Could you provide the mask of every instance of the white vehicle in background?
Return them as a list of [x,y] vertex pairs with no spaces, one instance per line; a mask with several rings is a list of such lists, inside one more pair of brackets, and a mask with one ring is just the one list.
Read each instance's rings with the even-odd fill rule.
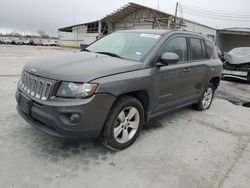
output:
[[44,46],[50,46],[50,44],[48,40],[46,39],[42,39],[41,41],[41,45]]
[[50,46],[57,46],[57,44],[55,40],[50,40]]
[[13,38],[11,42],[11,44],[18,45],[22,45],[22,41],[18,38]]
[[22,44],[25,45],[30,45],[30,39],[26,38],[22,40]]
[[11,39],[7,38],[3,38],[3,42],[2,40],[3,44],[11,44]]
[[222,75],[223,78],[234,78],[244,80],[249,82],[250,84],[250,47],[239,47],[232,49],[230,52],[226,53],[224,53],[224,62],[223,67],[224,69]]
[[33,38],[34,45],[37,46],[42,45],[41,40],[42,39],[39,39],[35,38],[34,40]]

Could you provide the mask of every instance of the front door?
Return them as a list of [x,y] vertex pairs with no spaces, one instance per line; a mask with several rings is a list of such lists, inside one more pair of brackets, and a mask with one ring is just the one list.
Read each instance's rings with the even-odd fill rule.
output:
[[193,75],[194,74],[193,69],[191,65],[188,61],[187,38],[184,36],[175,36],[170,38],[161,49],[159,53],[159,57],[162,53],[169,52],[173,52],[179,56],[179,62],[174,65],[168,65],[159,67],[156,82],[158,90],[158,106],[155,110],[156,113],[186,103],[192,99],[194,92],[192,87]]

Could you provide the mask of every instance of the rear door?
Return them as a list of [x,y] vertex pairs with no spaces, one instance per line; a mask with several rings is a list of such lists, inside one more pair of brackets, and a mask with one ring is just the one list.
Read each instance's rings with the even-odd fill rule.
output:
[[206,47],[203,39],[199,37],[194,36],[190,36],[188,42],[189,40],[190,52],[190,58],[191,66],[193,70],[192,85],[193,94],[194,94],[198,99],[203,91],[204,86],[207,82],[207,78],[209,66],[208,66],[211,61],[208,56],[206,52]]
[[175,35],[166,41],[166,42],[163,46],[159,51],[158,56],[159,56],[165,52],[171,52],[176,53],[179,57],[179,61],[177,64],[173,65],[162,66],[158,68],[158,70],[156,82],[158,90],[158,106],[155,112],[166,110],[168,108],[172,108],[186,103],[192,99],[192,93],[193,95],[192,86],[193,74],[193,70],[188,60],[189,59],[188,54],[188,46],[187,37],[182,35]]

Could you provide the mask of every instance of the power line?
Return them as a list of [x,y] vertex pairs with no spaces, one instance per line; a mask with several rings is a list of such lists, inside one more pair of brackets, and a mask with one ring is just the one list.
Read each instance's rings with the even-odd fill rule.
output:
[[214,13],[202,11],[197,10],[193,9],[185,8],[182,7],[183,10],[188,11],[195,12],[201,14],[209,15],[214,16],[226,17],[233,18],[237,18],[248,19],[250,18],[250,14],[249,16],[244,15],[246,16],[240,15],[228,15],[221,13]]
[[194,10],[205,12],[215,14],[233,15],[240,16],[250,16],[250,13],[248,12],[239,12],[241,13],[237,12],[227,11],[216,10],[212,10],[204,9],[199,7],[186,5],[184,4],[183,4],[179,6],[183,7],[182,8]]
[[246,19],[238,18],[234,18],[222,17],[218,16],[206,15],[202,14],[204,15],[200,14],[200,15],[195,13],[191,11],[183,10],[184,13],[185,11],[185,13],[197,16],[209,18],[214,19],[224,20],[235,21],[250,21],[250,18]]
[[205,17],[213,19],[227,20],[230,21],[250,21],[250,15],[237,14],[237,15],[228,14],[228,13],[226,14],[222,12],[209,11],[207,10],[195,8],[191,7],[193,8],[187,6],[179,5],[179,10],[188,14],[194,15],[196,16]]

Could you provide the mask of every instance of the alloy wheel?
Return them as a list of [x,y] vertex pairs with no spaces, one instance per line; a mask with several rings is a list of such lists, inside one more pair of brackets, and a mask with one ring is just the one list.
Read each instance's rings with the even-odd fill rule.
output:
[[140,122],[140,118],[139,111],[134,107],[127,107],[120,112],[115,122],[114,130],[113,132],[115,140],[120,143],[125,143],[129,141],[133,138],[137,131],[139,127]]
[[203,108],[205,109],[209,108],[210,105],[212,101],[213,95],[213,89],[210,87],[209,87],[205,90],[202,102]]

